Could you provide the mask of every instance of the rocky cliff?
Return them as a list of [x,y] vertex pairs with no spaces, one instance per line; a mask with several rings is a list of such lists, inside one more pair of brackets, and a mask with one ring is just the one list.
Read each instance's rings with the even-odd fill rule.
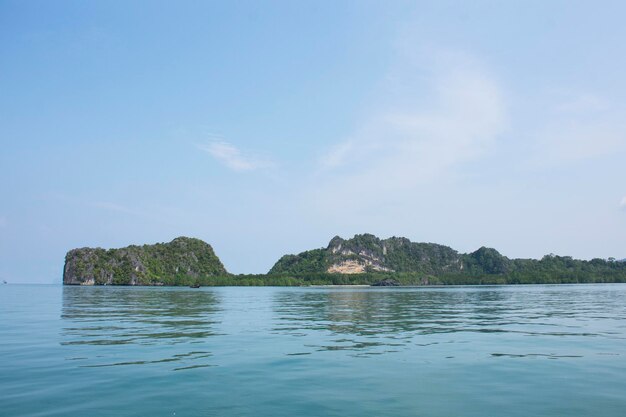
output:
[[361,234],[347,240],[337,236],[332,239],[326,248],[311,250],[295,255],[284,255],[270,270],[269,274],[287,274],[320,273],[324,272],[346,274],[373,272],[416,272],[435,275],[462,271],[464,267],[463,256],[456,251],[446,246],[432,243],[417,243],[401,237],[392,237],[384,240],[370,234]]
[[472,284],[489,283],[502,284],[535,283],[626,282],[626,263],[611,258],[605,259],[578,260],[568,256],[547,255],[540,259],[512,259],[502,255],[496,249],[483,247],[469,253],[460,253],[447,246],[431,243],[417,243],[401,237],[382,239],[370,234],[361,234],[349,239],[334,237],[326,247],[303,252],[296,255],[284,255],[269,271],[269,275],[310,278],[344,275],[347,279],[332,279],[341,283],[346,280],[351,283],[359,282],[357,275],[370,273],[371,276],[398,278],[406,285],[420,285],[438,283]]
[[209,277],[227,275],[228,273],[210,245],[198,239],[183,237],[179,237],[168,243],[158,243],[153,245],[133,246],[117,249],[87,248],[74,249],[69,251],[66,256],[63,277],[63,284],[68,285],[182,285]]

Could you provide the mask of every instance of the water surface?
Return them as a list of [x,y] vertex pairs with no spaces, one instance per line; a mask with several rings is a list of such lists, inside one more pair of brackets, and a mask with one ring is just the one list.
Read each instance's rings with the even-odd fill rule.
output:
[[158,288],[33,286],[5,285],[0,287],[0,416],[469,416],[623,416],[626,405],[626,284],[595,285],[466,287],[385,289],[355,288]]

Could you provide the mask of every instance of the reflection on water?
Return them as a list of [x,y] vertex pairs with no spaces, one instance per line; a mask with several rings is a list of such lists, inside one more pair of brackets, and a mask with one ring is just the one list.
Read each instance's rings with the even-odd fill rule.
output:
[[0,369],[1,415],[50,417],[169,416],[335,416],[428,417],[541,416],[550,417],[571,416],[622,417],[626,404],[626,284],[602,285],[428,288],[156,288],[10,286],[0,287]]
[[[188,362],[210,357],[211,353],[205,350],[194,348],[195,344],[217,334],[215,330],[215,313],[220,311],[218,298],[214,292],[182,289],[173,291],[157,291],[147,288],[128,288],[64,287],[61,319],[63,323],[61,345],[68,346],[76,346],[79,352],[67,360],[90,361],[79,366],[88,367],[99,367],[174,362]],[[147,349],[140,348],[147,345],[170,346],[166,357],[146,358]],[[107,362],[108,355],[115,358],[125,357],[130,360]],[[207,365],[202,363],[173,369],[188,369]],[[106,359],[94,362],[90,359]],[[115,345],[123,349],[114,350]],[[110,351],[105,350],[106,346],[110,346]],[[153,355],[155,349],[148,350]],[[95,351],[98,355],[88,355]],[[95,344],[98,348],[90,349]]]
[[[446,343],[472,343],[472,334],[495,334],[548,338],[567,338],[594,337],[622,339],[622,334],[597,326],[596,319],[615,320],[626,318],[621,293],[595,291],[591,296],[583,290],[567,291],[553,287],[530,287],[526,290],[519,287],[509,291],[500,287],[466,287],[439,289],[385,289],[286,291],[275,293],[274,300],[277,322],[273,330],[278,333],[299,337],[306,337],[315,331],[327,334],[322,344],[307,346],[318,351],[331,350],[347,350],[370,355],[394,352],[403,347],[412,346],[422,347]],[[550,353],[524,353],[520,354],[493,352],[492,357],[581,357],[576,355]],[[311,352],[297,352],[301,355]]]
[[[168,366],[172,371],[222,365],[234,356],[243,360],[266,354],[278,354],[290,358],[335,354],[353,357],[409,353],[429,360],[476,357],[497,359],[573,359],[591,355],[621,355],[621,350],[613,348],[624,344],[625,291],[611,291],[610,287],[595,287],[591,293],[584,286],[570,287],[531,286],[522,287],[403,288],[399,289],[346,288],[228,288],[193,290],[184,288],[103,288],[65,287],[63,292],[61,345],[67,347],[67,360],[72,360],[80,367],[100,368],[141,365]],[[584,349],[590,339],[602,340],[603,349]]]

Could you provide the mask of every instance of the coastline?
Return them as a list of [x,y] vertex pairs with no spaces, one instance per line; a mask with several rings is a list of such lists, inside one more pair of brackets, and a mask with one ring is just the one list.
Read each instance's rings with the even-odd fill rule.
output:
[[317,288],[367,288],[372,287],[372,285],[362,284],[323,284],[321,285],[316,285],[302,286],[300,287]]

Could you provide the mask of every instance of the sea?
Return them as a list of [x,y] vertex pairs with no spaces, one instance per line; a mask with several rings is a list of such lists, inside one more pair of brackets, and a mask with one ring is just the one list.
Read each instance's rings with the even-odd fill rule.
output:
[[9,285],[0,285],[0,416],[30,417],[167,416],[295,416],[552,417],[557,416],[622,417],[626,415],[626,284],[427,287],[410,288],[252,287],[176,288],[154,287],[65,287],[58,285]]

